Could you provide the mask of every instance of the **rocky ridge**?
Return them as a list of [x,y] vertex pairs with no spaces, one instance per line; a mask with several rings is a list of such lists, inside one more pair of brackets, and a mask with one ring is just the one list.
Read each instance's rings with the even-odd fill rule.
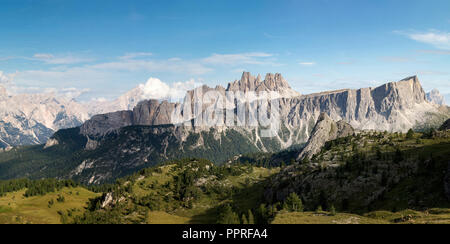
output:
[[[369,129],[384,131],[400,131],[405,132],[411,128],[434,126],[450,116],[448,109],[443,111],[438,106],[427,101],[425,93],[417,77],[413,76],[397,82],[391,82],[375,88],[347,89],[319,93],[315,94],[303,95],[294,92],[280,74],[267,74],[265,80],[261,82],[259,76],[255,78],[245,71],[240,80],[230,83],[226,89],[220,86],[213,88],[205,86],[197,88],[202,92],[215,91],[222,94],[228,91],[277,91],[284,95],[279,99],[281,123],[284,134],[278,137],[279,141],[286,148],[292,145],[306,142],[310,135],[321,113],[326,113],[333,120],[338,121],[343,120],[358,130]],[[132,111],[133,121],[119,119],[123,116],[97,116],[83,126],[83,132],[87,135],[100,135],[127,125],[160,125],[172,123],[170,115],[176,112],[183,114],[184,108],[182,104],[164,101],[160,102],[156,100],[147,100],[139,103]],[[217,109],[233,109],[237,107],[240,101],[231,102],[227,100],[224,104],[220,105],[216,100],[209,105]],[[114,119],[114,122],[100,121]],[[194,90],[187,93],[191,95],[195,93]],[[250,112],[247,108],[246,114]],[[208,106],[204,105],[203,110]]]
[[319,117],[317,122],[307,143],[300,153],[297,158],[298,161],[302,160],[306,158],[311,159],[314,155],[320,151],[327,141],[330,141],[341,137],[345,137],[354,134],[355,132],[353,128],[350,125],[343,121],[336,122],[332,120],[326,113],[322,113]]

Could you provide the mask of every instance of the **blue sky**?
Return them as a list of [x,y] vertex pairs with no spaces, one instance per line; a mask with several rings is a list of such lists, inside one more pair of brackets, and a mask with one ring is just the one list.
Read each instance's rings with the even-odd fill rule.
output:
[[395,81],[413,75],[418,75],[426,91],[437,88],[450,99],[450,0],[427,1],[409,0],[312,0],[308,1],[222,0],[149,1],[51,0],[0,0],[0,79],[4,84],[9,79],[9,88],[18,92],[46,91],[50,90],[80,92],[80,101],[101,97],[112,99],[152,77],[158,78],[169,85],[190,80],[211,85],[223,84],[239,78],[243,70],[255,73],[280,72],[287,79],[293,88],[304,94],[325,90],[374,86],[390,81]]

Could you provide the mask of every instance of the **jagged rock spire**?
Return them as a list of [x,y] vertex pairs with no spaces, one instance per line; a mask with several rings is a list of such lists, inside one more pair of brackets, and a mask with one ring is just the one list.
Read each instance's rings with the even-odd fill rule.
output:
[[251,72],[243,72],[241,79],[228,84],[227,91],[244,91],[242,92],[255,91],[259,92],[264,91],[273,91],[280,92],[282,97],[288,97],[299,96],[300,94],[291,89],[290,85],[287,82],[282,76],[281,74],[277,73],[276,74],[268,73],[266,75],[264,81],[261,81],[261,77],[259,74],[256,78],[249,73]]

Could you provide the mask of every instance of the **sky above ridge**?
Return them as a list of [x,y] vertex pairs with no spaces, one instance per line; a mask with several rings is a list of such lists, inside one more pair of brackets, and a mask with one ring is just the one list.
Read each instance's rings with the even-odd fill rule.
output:
[[158,78],[170,87],[189,87],[201,83],[212,86],[223,85],[240,78],[242,71],[248,71],[254,74],[281,73],[294,89],[303,94],[334,89],[368,87],[417,75],[426,91],[436,88],[450,100],[450,0],[421,1],[415,0],[280,0],[276,1],[260,0],[188,0],[155,1],[57,0],[0,0],[0,83],[11,92],[37,92],[52,91],[64,93],[82,100],[101,98],[112,99],[146,81],[151,77]]

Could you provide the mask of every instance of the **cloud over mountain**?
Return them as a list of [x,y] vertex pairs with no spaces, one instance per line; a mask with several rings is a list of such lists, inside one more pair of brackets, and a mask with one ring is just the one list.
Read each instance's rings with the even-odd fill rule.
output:
[[416,32],[412,33],[398,32],[397,33],[403,34],[415,41],[432,45],[437,48],[442,49],[446,49],[446,50],[450,49],[450,33],[448,32],[439,31],[435,30],[429,30],[431,31],[423,32]]
[[7,83],[10,79],[8,76],[3,73],[3,71],[0,71],[0,83]]
[[145,84],[140,84],[139,87],[143,91],[142,96],[143,99],[168,99],[166,98],[175,99],[182,99],[185,95],[187,91],[201,84],[197,83],[192,79],[188,81],[184,82],[177,82],[171,85],[168,84],[161,81],[160,79],[151,77],[153,78],[149,78]]

